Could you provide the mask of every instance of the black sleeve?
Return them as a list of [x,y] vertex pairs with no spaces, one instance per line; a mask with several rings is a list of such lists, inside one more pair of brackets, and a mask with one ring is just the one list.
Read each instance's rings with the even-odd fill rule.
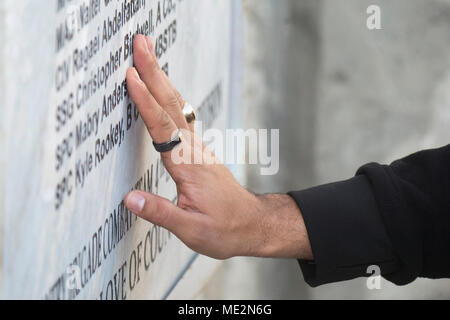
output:
[[398,285],[405,285],[419,277],[436,278],[450,277],[450,145],[440,149],[423,151],[398,161],[388,166],[372,163],[361,168],[353,179],[301,191],[288,193],[297,203],[302,213],[311,243],[315,261],[299,261],[306,281],[309,285],[314,286],[368,276],[367,268],[373,265],[378,266],[386,279]]

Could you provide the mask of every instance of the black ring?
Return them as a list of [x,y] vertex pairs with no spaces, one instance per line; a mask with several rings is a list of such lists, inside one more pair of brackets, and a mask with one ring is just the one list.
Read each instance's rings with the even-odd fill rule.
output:
[[153,143],[154,146],[157,152],[162,153],[168,152],[171,151],[177,146],[182,143],[182,134],[179,130],[176,136],[176,137],[169,141],[165,143],[158,144],[154,142]]

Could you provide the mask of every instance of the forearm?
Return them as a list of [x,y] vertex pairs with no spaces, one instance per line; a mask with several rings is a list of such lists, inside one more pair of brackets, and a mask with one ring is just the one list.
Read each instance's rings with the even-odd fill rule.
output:
[[259,243],[257,247],[258,251],[254,255],[260,257],[283,258],[292,258],[306,260],[313,260],[313,256],[309,239],[301,211],[293,199],[289,195],[276,194],[258,195],[260,205],[259,224],[259,230],[255,230]]

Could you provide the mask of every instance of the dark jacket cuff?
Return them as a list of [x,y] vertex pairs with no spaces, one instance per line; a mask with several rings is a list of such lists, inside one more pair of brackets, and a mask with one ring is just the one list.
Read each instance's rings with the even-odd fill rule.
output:
[[315,261],[299,261],[306,282],[314,287],[324,284],[352,279],[364,276],[371,276],[367,272],[370,265],[379,267],[382,275],[390,274],[398,268],[390,240],[384,226],[370,185],[367,178],[361,175],[347,181],[339,182],[301,191],[288,193],[296,202],[301,210],[311,244]]

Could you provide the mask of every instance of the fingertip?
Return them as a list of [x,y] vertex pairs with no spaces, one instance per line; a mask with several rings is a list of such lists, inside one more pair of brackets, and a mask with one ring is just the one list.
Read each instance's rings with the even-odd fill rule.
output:
[[135,65],[139,68],[144,64],[146,59],[150,54],[145,36],[139,34],[135,36],[133,48],[133,57]]
[[144,194],[142,192],[136,191],[131,191],[125,196],[124,201],[125,206],[131,211],[137,215],[142,215],[146,202],[146,198]]
[[141,50],[146,51],[148,50],[147,41],[145,36],[141,34],[137,34],[134,39],[134,48],[137,50]]
[[127,76],[131,77],[134,76],[139,76],[135,67],[131,67],[127,69]]
[[132,191],[131,191],[127,193],[123,200],[123,202],[126,208],[127,207],[128,209],[128,204],[130,195],[134,192]]
[[137,68],[132,67],[127,70],[127,74],[126,76],[128,81],[132,80],[133,81],[137,81],[135,82],[141,83],[142,81],[136,69]]

